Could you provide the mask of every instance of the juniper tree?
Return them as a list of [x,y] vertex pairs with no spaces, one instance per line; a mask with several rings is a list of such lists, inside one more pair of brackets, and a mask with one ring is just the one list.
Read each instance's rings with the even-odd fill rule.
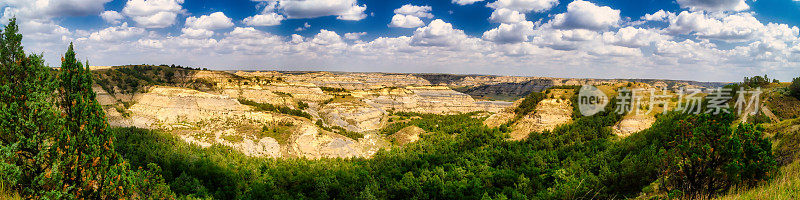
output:
[[666,182],[667,188],[678,190],[685,193],[689,198],[710,198],[735,186],[750,186],[768,178],[769,174],[775,169],[776,165],[769,140],[763,137],[762,129],[747,123],[739,124],[735,129],[730,126],[736,119],[735,115],[729,113],[717,115],[702,114],[698,115],[688,115],[676,122],[676,126],[670,127],[671,131],[664,132],[668,138],[664,159],[665,163],[662,176]]
[[96,99],[96,94],[92,89],[93,82],[91,72],[88,68],[88,62],[85,66],[76,59],[73,46],[72,43],[62,59],[61,69],[58,78],[60,98],[60,105],[65,117],[65,128],[67,132],[58,136],[58,156],[64,158],[65,162],[64,172],[65,176],[65,184],[74,187],[74,193],[77,197],[100,198],[108,198],[99,191],[106,190],[114,190],[113,181],[107,174],[111,168],[121,163],[113,147],[113,136],[110,132],[103,109]]
[[63,184],[57,169],[58,158],[53,157],[51,153],[51,146],[56,143],[53,137],[63,132],[63,121],[60,117],[53,98],[56,86],[52,74],[53,70],[46,66],[40,55],[26,55],[21,44],[22,38],[15,19],[11,19],[0,36],[0,183],[14,187],[10,188],[20,192],[27,198],[65,198]]

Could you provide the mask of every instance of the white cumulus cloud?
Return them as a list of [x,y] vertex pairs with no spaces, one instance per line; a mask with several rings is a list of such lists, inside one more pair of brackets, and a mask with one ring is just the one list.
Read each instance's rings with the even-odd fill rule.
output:
[[658,30],[630,27],[625,27],[620,29],[616,32],[605,32],[602,36],[604,41],[607,43],[625,47],[638,48],[648,46],[655,42],[669,40],[673,38],[667,35],[661,34]]
[[669,20],[670,24],[667,30],[674,34],[693,34],[699,37],[704,38],[715,39],[727,41],[746,41],[759,36],[766,29],[764,25],[750,13],[737,13],[725,16],[708,15],[703,12],[696,12],[684,11]]
[[22,18],[41,18],[67,16],[81,16],[96,15],[104,10],[104,4],[112,0],[5,0],[0,2],[0,5],[8,5],[12,6],[17,17]]
[[549,10],[557,5],[559,1],[557,0],[498,0],[494,2],[487,4],[487,6],[495,9],[499,9],[504,8],[521,12],[525,13],[533,11],[534,12],[541,12]]
[[185,27],[181,30],[184,35],[191,38],[207,38],[213,36],[215,30],[229,28],[233,26],[232,19],[227,17],[224,13],[220,12],[216,12],[208,15],[203,15],[199,17],[188,17],[185,23]]
[[126,4],[122,11],[123,14],[130,17],[140,26],[147,28],[163,28],[171,26],[175,24],[178,14],[184,12],[181,4],[183,4],[184,0],[129,0]]
[[462,30],[454,29],[451,23],[447,23],[440,19],[435,19],[427,26],[418,28],[414,33],[412,37],[411,44],[419,46],[437,46],[441,47],[452,46],[456,45],[460,42],[467,38],[466,34]]
[[271,26],[280,25],[282,20],[284,20],[285,17],[276,13],[268,13],[264,14],[260,14],[253,16],[248,17],[243,20],[243,24],[244,23],[250,26]]
[[205,29],[184,28],[183,28],[182,27],[181,31],[185,37],[194,38],[208,38],[213,36],[214,35],[214,31],[209,30]]
[[224,13],[220,12],[216,12],[209,15],[203,15],[199,17],[189,17],[186,19],[185,26],[190,28],[199,29],[216,30],[220,29],[229,28],[233,26],[232,19],[227,17]]
[[598,6],[590,2],[580,0],[576,0],[567,6],[567,12],[556,15],[551,22],[553,26],[565,29],[579,29],[600,30],[604,30],[613,27],[617,27],[620,20],[620,11],[611,8],[607,6]]
[[694,11],[698,10],[715,11],[741,11],[749,9],[749,7],[745,1],[746,0],[677,0],[678,4],[683,8],[688,8]]
[[399,8],[394,10],[394,14],[399,14],[415,16],[421,18],[433,18],[433,16],[430,12],[432,11],[432,7],[428,6],[418,6],[407,4]]
[[524,13],[520,13],[519,11],[507,9],[505,8],[499,8],[501,9],[494,10],[490,17],[490,21],[492,22],[499,23],[514,23],[521,22],[526,20],[526,17]]
[[492,29],[488,31],[483,34],[483,38],[487,40],[492,41],[499,43],[516,43],[528,41],[528,37],[533,34],[534,23],[529,21],[524,21],[511,24],[507,24],[503,23],[498,28]]
[[280,25],[285,18],[284,16],[277,13],[276,12],[278,1],[270,1],[265,4],[260,4],[264,6],[263,11],[259,14],[245,18],[242,22],[249,26],[273,26]]
[[426,25],[425,24],[420,18],[415,16],[409,15],[399,14],[395,14],[397,15],[394,15],[389,26],[391,27],[410,28],[414,28],[418,27]]
[[356,0],[281,0],[278,4],[277,9],[281,10],[286,17],[291,19],[304,18],[313,18],[327,16],[337,16],[337,19],[356,21],[363,19],[367,16],[364,12],[366,9],[366,5],[358,5]]
[[124,16],[119,13],[115,11],[104,11],[104,12],[100,14],[101,18],[105,21],[110,24],[120,24],[122,19],[124,19]]
[[124,23],[119,26],[109,27],[105,29],[92,33],[89,37],[90,40],[104,42],[116,42],[128,40],[135,37],[144,35],[145,31],[143,28],[133,27],[129,27],[127,23]]
[[485,1],[483,0],[452,0],[452,3],[460,5],[467,5],[472,4],[478,2]]

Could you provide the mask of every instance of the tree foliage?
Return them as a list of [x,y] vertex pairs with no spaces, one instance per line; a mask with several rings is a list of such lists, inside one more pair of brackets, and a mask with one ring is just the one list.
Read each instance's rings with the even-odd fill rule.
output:
[[791,84],[788,88],[791,96],[796,97],[794,98],[800,99],[800,77],[796,78],[794,78]]
[[524,116],[533,111],[540,101],[544,100],[546,96],[542,93],[538,92],[532,92],[526,96],[522,101],[520,104],[514,111],[517,117],[521,117]]
[[261,103],[246,99],[242,98],[238,99],[241,104],[255,107],[259,111],[268,111],[280,113],[290,115],[301,117],[309,119],[313,119],[311,115],[304,111],[291,108],[286,106],[282,106],[265,103]]
[[3,185],[14,185],[12,189],[23,194],[24,198],[39,199],[111,199],[128,198],[133,199],[166,198],[172,195],[160,177],[158,166],[152,165],[146,169],[133,170],[122,158],[117,156],[113,142],[113,136],[109,131],[104,112],[96,100],[96,95],[92,90],[92,76],[89,70],[76,60],[72,44],[62,59],[62,67],[58,73],[44,65],[41,56],[35,55],[26,56],[21,45],[22,36],[18,32],[16,20],[12,19],[6,27],[0,41],[0,73],[0,96],[3,100],[0,104],[0,139],[0,177]]
[[762,87],[768,85],[772,82],[774,82],[774,80],[770,80],[766,74],[763,76],[745,77],[742,83],[742,86],[750,87],[751,88],[755,88]]
[[772,154],[771,143],[768,139],[763,138],[762,130],[751,124],[740,124],[735,129],[730,126],[736,118],[731,114],[713,115],[704,114],[700,115],[688,115],[674,122],[670,129],[672,134],[667,135],[667,144],[664,149],[666,154],[663,167],[666,186],[679,190],[692,198],[702,197],[709,198],[716,194],[723,192],[736,185],[751,185],[756,182],[768,178],[769,173],[775,169],[776,162]]
[[51,69],[45,66],[40,55],[26,55],[21,44],[22,38],[15,19],[11,19],[4,29],[0,38],[0,169],[0,179],[5,185],[16,186],[12,189],[22,192],[26,198],[48,197],[53,198],[63,198],[60,188],[63,184],[60,173],[53,173],[54,167],[58,165],[57,157],[53,157],[51,151],[55,136],[64,132],[63,121],[52,97],[55,92],[56,86]]

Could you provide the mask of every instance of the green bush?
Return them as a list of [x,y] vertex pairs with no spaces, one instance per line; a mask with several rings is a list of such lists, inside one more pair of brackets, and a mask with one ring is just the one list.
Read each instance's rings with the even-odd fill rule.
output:
[[800,77],[796,78],[794,78],[790,86],[788,87],[790,95],[798,99],[800,99]]
[[321,89],[321,90],[325,92],[337,93],[348,92],[346,89],[340,88],[324,87],[325,86],[319,88]]
[[301,110],[306,110],[304,109],[309,108],[309,104],[302,101],[298,101],[298,109]]
[[533,111],[534,111],[539,102],[545,99],[545,95],[543,93],[537,92],[532,92],[526,96],[520,104],[514,111],[516,115],[518,118],[524,116]]
[[767,75],[762,76],[755,76],[751,78],[749,77],[745,77],[742,83],[742,86],[753,88],[763,87],[769,85],[771,82]]
[[244,105],[247,105],[255,107],[258,111],[268,111],[280,113],[290,115],[307,118],[308,119],[312,119],[312,116],[306,112],[305,111],[293,109],[285,106],[279,106],[267,103],[260,103],[253,101],[245,99],[238,99],[239,102]]
[[767,179],[769,174],[776,169],[776,162],[772,153],[772,143],[767,139],[763,138],[762,129],[750,124],[739,124],[737,128],[731,128],[731,124],[736,120],[736,116],[732,114],[713,115],[704,114],[687,116],[675,122],[666,138],[668,143],[665,147],[666,156],[663,168],[665,172],[664,180],[667,186],[683,192],[691,198],[710,198],[738,185],[752,185],[758,181]]

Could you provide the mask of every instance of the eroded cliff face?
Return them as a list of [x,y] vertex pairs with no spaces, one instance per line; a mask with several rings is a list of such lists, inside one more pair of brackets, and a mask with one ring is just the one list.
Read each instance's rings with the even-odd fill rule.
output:
[[[206,147],[217,144],[230,147],[250,156],[263,157],[299,157],[310,158],[341,157],[369,157],[382,148],[387,148],[391,145],[386,137],[375,133],[387,124],[388,112],[412,112],[446,114],[479,111],[495,112],[510,107],[511,103],[477,101],[469,96],[441,86],[423,86],[430,83],[425,80],[411,75],[358,73],[354,74],[315,73],[287,74],[276,72],[238,72],[234,74],[211,71],[192,72],[194,78],[213,85],[212,89],[201,91],[187,88],[153,85],[132,94],[108,93],[101,87],[95,87],[99,100],[106,108],[110,123],[115,126],[131,126],[168,131],[175,134],[186,141]],[[286,107],[292,109],[303,109],[314,117],[309,119],[272,112],[256,111],[252,107],[239,103],[240,99]],[[354,139],[323,129],[329,127],[341,127],[346,130],[363,134],[362,138]],[[322,87],[341,88],[345,90],[323,91]],[[315,121],[322,121],[321,127]],[[309,106],[300,108],[304,104]]]
[[422,86],[420,87],[411,86],[401,89],[397,89],[383,90],[373,95],[363,98],[366,103],[385,110],[403,112],[412,112],[441,114],[464,113],[479,111],[497,112],[511,106],[512,102],[490,101],[477,101],[468,95],[453,90],[442,86]]
[[390,137],[392,141],[396,144],[401,145],[405,145],[411,143],[413,143],[419,140],[421,136],[425,134],[424,130],[416,126],[408,126],[391,135]]
[[240,71],[235,74],[244,77],[281,77],[282,81],[290,82],[307,83],[321,87],[342,88],[348,90],[361,90],[380,89],[386,87],[397,87],[430,85],[430,81],[408,74],[369,73],[355,73],[333,72],[311,72],[303,73],[283,74],[275,72],[244,72]]
[[[368,135],[358,140],[354,140],[337,134],[322,130],[308,119],[276,113],[255,111],[248,106],[240,104],[235,98],[222,94],[214,94],[181,88],[155,86],[145,93],[134,95],[134,104],[125,110],[128,116],[114,115],[109,117],[110,124],[118,126],[132,126],[144,128],[165,130],[175,134],[186,141],[206,147],[216,144],[228,146],[250,156],[263,157],[300,157],[311,158],[336,157],[369,157],[380,149],[386,147],[388,142],[380,136]],[[112,105],[116,100],[100,88],[96,88],[105,105]],[[268,102],[275,99],[264,99]]]
[[638,115],[632,114],[625,117],[612,127],[612,133],[621,137],[626,137],[634,133],[650,128],[655,121],[655,117],[651,115]]
[[359,132],[363,132],[377,130],[383,127],[387,115],[386,111],[369,105],[360,101],[353,101],[349,102],[343,102],[329,103],[324,105],[317,111],[321,118],[325,119],[326,123],[342,127],[349,131]]
[[370,157],[382,148],[388,148],[391,144],[382,136],[374,134],[367,134],[362,138],[355,140],[337,134],[321,131],[308,126],[307,129],[300,134],[293,136],[287,150],[288,153],[296,157],[316,159],[321,158],[338,158],[361,157]]
[[570,100],[554,99],[545,99],[545,100],[540,101],[533,113],[524,116],[512,126],[512,131],[510,135],[512,140],[521,140],[527,138],[531,132],[537,132],[550,131],[559,126],[568,123],[572,120],[572,113],[573,109]]

